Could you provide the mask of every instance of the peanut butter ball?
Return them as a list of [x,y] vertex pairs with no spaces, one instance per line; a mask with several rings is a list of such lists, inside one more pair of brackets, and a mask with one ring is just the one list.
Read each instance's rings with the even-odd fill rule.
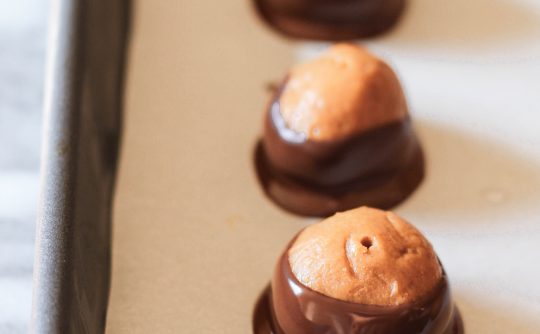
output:
[[340,300],[369,305],[398,305],[415,301],[431,292],[442,277],[442,270],[432,246],[417,229],[392,212],[379,210],[366,207],[356,209],[334,215],[320,223],[310,226],[300,233],[288,252],[289,262],[296,277],[302,284],[320,293]]
[[365,49],[353,44],[337,44],[319,57],[291,69],[279,100],[281,114],[287,127],[293,131],[305,135],[307,139],[315,141],[328,141],[341,140],[380,126],[404,119],[407,115],[407,105],[399,82],[393,70],[384,62],[371,54]]

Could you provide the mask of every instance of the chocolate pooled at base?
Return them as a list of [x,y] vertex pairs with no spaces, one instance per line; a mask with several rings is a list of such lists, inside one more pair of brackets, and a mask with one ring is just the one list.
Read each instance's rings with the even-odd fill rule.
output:
[[260,17],[273,28],[288,37],[321,40],[346,40],[370,37],[380,34],[390,29],[399,19],[405,7],[405,0],[337,0],[332,1],[316,0],[254,0],[255,7]]
[[[364,334],[463,334],[464,330],[463,322],[458,309],[454,307],[445,272],[440,283],[430,295],[420,301],[406,305],[394,306],[378,306],[357,304],[338,300],[325,296],[306,287],[299,282],[292,272],[285,253],[280,259],[279,263],[281,274],[277,272],[274,281],[275,286],[266,288],[257,302],[253,315],[253,334],[332,334],[337,333]],[[281,323],[277,321],[276,307],[281,307],[281,313],[288,315]],[[289,332],[283,328],[292,328]]]

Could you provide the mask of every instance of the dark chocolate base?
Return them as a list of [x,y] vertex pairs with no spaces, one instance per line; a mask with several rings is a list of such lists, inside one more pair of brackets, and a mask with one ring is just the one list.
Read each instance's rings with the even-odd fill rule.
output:
[[320,141],[311,140],[302,133],[291,130],[283,119],[280,108],[280,96],[287,82],[287,78],[276,92],[265,118],[263,137],[257,145],[254,153],[255,167],[259,181],[268,197],[287,211],[300,215],[325,217],[343,211],[364,205],[384,209],[390,209],[404,200],[417,188],[424,176],[424,156],[419,142],[416,136],[409,116],[341,139]]
[[[253,314],[253,321],[252,325],[254,334],[281,334],[286,333],[280,328],[276,328],[276,324],[275,317],[271,309],[271,295],[272,291],[269,285],[262,293],[257,301]],[[460,313],[457,307],[454,306],[454,317],[451,325],[446,329],[447,330],[439,334],[464,334],[464,324]],[[361,332],[364,334],[369,334],[369,332]],[[383,334],[378,332],[377,334]],[[392,334],[396,333],[388,333]]]
[[255,334],[288,334],[292,333],[321,334],[344,332],[353,334],[357,333],[370,334],[398,333],[403,334],[464,334],[464,329],[463,321],[457,308],[453,303],[447,278],[445,272],[441,281],[430,294],[413,303],[397,306],[377,306],[358,304],[337,300],[318,293],[301,284],[293,274],[288,261],[287,251],[281,257],[275,272],[271,287],[267,287],[258,300],[253,315],[253,330]]
[[424,158],[422,150],[419,145],[415,148],[415,152],[411,157],[409,162],[391,173],[384,173],[380,175],[369,175],[351,182],[345,186],[338,188],[331,186],[315,186],[281,173],[270,164],[265,153],[263,143],[258,143],[255,154],[255,164],[260,183],[266,195],[274,202],[287,211],[300,215],[326,217],[338,212],[349,210],[363,205],[378,208],[385,210],[394,207],[406,199],[419,185],[423,179],[425,173],[424,168]]
[[254,0],[256,9],[260,17],[274,29],[286,36],[294,38],[321,40],[346,40],[370,37],[383,33],[395,25],[404,10],[405,0],[363,0],[341,1],[293,0],[288,1],[287,5],[283,5],[283,1],[267,0]]

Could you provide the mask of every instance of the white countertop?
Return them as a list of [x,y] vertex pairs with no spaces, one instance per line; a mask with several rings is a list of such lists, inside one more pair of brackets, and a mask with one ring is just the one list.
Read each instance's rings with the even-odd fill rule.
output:
[[46,20],[48,13],[48,1],[38,0],[0,0],[0,333],[26,333],[30,318],[32,283],[32,272],[34,245],[35,210],[37,205],[39,156],[41,129],[41,110],[45,48]]

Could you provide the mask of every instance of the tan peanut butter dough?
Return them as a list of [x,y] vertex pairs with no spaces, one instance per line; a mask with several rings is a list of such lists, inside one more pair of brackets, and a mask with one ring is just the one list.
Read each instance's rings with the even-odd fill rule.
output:
[[288,259],[295,277],[304,285],[322,294],[341,300],[370,305],[398,305],[412,302],[430,293],[442,277],[442,270],[432,246],[417,229],[392,212],[364,207],[336,214],[319,223],[308,227],[300,233],[288,252]]
[[297,66],[290,70],[287,81],[280,97],[280,111],[288,128],[296,132],[305,134],[308,139],[317,141],[338,140],[402,119],[407,115],[407,106],[401,86],[393,70],[384,62],[371,54],[365,49],[353,44],[343,43],[334,46],[317,58]]

